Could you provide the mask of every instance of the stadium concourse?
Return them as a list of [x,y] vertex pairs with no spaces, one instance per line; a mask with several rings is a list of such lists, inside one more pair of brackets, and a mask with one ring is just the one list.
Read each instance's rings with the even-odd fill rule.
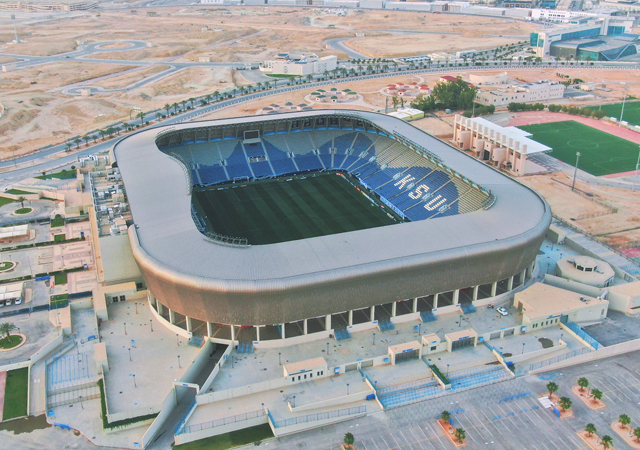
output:
[[271,347],[327,338],[348,339],[351,332],[369,328],[392,329],[396,323],[414,320],[430,321],[437,315],[486,304],[524,284],[533,271],[535,259],[551,219],[549,205],[534,192],[403,121],[385,115],[345,110],[288,113],[267,117],[249,117],[183,124],[141,131],[118,142],[111,151],[124,181],[134,223],[129,232],[132,250],[150,292],[149,300],[158,319],[176,332],[210,337],[216,342],[238,344],[241,351],[251,352],[254,345]]

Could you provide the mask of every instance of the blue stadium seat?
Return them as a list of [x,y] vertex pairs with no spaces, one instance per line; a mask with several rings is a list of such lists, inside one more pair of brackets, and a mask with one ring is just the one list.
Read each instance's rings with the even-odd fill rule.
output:
[[302,155],[296,155],[295,160],[300,170],[304,171],[305,170],[317,170],[322,169],[322,165],[318,156],[312,153]]
[[327,169],[331,169],[333,167],[332,160],[332,155],[330,154],[321,154],[319,158],[323,161],[324,165]]
[[285,159],[271,160],[271,163],[276,174],[277,175],[285,175],[295,173],[297,170],[294,164],[292,159],[289,158]]
[[225,181],[229,181],[223,167],[216,165],[214,166],[201,166],[198,170],[202,183],[206,185],[211,184],[216,184],[221,183]]
[[256,178],[261,178],[273,176],[274,174],[268,161],[261,161],[257,162],[251,163],[251,167],[253,171]]
[[246,153],[249,158],[254,157],[256,157],[265,156],[265,152],[261,144],[259,143],[255,143],[257,144],[245,144],[244,146]]
[[231,165],[226,167],[229,174],[231,180],[238,178],[245,178],[252,177],[252,174],[245,160],[245,164]]
[[355,133],[350,133],[341,135],[334,138],[334,147],[336,147],[338,152],[344,154],[348,148],[350,148],[353,141],[355,137]]

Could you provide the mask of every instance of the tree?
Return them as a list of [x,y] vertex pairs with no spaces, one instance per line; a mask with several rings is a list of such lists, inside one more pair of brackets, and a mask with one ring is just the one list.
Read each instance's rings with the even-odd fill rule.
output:
[[620,415],[619,416],[619,421],[621,425],[621,428],[624,429],[631,423],[631,418],[626,414],[622,414]]
[[213,94],[216,100],[216,102],[219,98],[220,92],[218,91],[214,91],[214,93]]
[[588,435],[590,437],[598,431],[593,423],[588,423],[585,427],[585,431]]
[[145,113],[141,111],[141,112],[138,113],[137,116],[140,120],[141,124],[143,124],[145,115]]
[[99,130],[98,132],[101,136],[102,140],[104,140],[104,137],[106,133],[104,130]]
[[549,397],[552,397],[554,393],[558,391],[559,387],[558,386],[555,382],[549,382],[548,384],[547,382],[546,388],[549,393]]
[[177,112],[178,103],[176,103],[174,102],[171,106],[174,110],[174,114],[178,113]]
[[355,439],[352,433],[346,433],[344,436],[344,437],[343,441],[345,445],[349,445],[350,446],[354,444],[355,440]]
[[10,342],[11,338],[11,333],[13,333],[17,331],[18,330],[16,326],[12,323],[8,322],[3,322],[5,323],[0,324],[0,335],[4,335]]
[[166,109],[167,115],[169,115],[171,107],[173,106],[169,104],[165,104],[164,107],[165,111]]
[[182,100],[180,103],[182,104],[182,108],[183,112],[185,110],[185,106],[187,102],[187,100]]
[[88,143],[91,139],[91,137],[87,135],[86,135],[82,138],[85,142],[85,146],[88,146]]
[[187,100],[190,102],[192,108],[193,108],[195,100],[196,99],[192,97]]
[[457,428],[455,431],[454,436],[458,441],[458,442],[462,443],[466,437],[466,433],[464,429],[462,428]]
[[559,400],[559,404],[563,411],[567,411],[566,410],[571,408],[572,404],[572,402],[570,398],[566,397],[561,397]]
[[76,143],[76,148],[79,148],[79,144],[81,143],[81,139],[79,138],[75,138],[74,141],[75,145]]
[[613,441],[612,437],[608,435],[604,435],[601,439],[601,444],[602,444],[604,449],[609,449],[611,446],[613,442]]
[[597,401],[601,400],[601,399],[603,395],[602,391],[601,391],[598,389],[592,389],[591,394],[594,400],[591,402],[596,403],[597,403]]
[[636,438],[636,442],[640,443],[640,427],[635,427],[637,428],[633,429],[633,434]]
[[69,152],[72,146],[73,145],[68,142],[65,143],[66,149],[66,151]]
[[446,410],[443,410],[440,415],[440,419],[445,422],[447,422],[450,420],[451,416],[450,412]]
[[21,203],[21,208],[24,208],[24,201],[26,201],[26,198],[23,196],[19,196],[17,199],[17,201]]

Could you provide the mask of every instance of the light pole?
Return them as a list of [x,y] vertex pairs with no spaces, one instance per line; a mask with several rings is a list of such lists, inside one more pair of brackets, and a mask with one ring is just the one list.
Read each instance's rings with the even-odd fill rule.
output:
[[126,325],[126,321],[124,324],[124,333],[125,335],[129,334],[127,332]]
[[577,174],[578,167],[579,161],[581,154],[580,152],[576,152],[576,162],[574,172],[574,174],[572,186],[572,191],[576,190],[575,189],[575,186]]
[[296,395],[294,395],[293,398],[293,408],[295,408],[295,403]]
[[133,374],[132,375],[134,383],[134,387],[138,388],[137,387],[135,376],[137,375]]
[[179,336],[180,335],[176,333],[176,335],[177,345],[180,346]]
[[330,344],[331,343],[327,342],[327,350],[326,352],[328,356],[330,349]]
[[136,314],[138,314],[138,304],[139,303],[135,302],[135,306]]
[[283,365],[281,363],[281,352],[278,353],[279,359],[279,365]]
[[151,332],[155,331],[153,329],[153,323],[152,319],[150,319],[150,322]]
[[81,408],[84,409],[83,405],[83,401],[82,400],[83,396],[79,396],[79,399],[81,404]]
[[375,338],[376,334],[377,333],[373,332],[373,345],[375,345]]
[[619,123],[619,128],[621,125],[623,120],[623,116],[626,99],[627,93],[627,87],[626,83],[623,82],[622,84],[623,84],[625,88],[621,112]]
[[525,343],[521,344],[523,345],[522,350],[522,355],[524,353]]
[[178,362],[179,368],[181,368],[180,357],[180,355],[178,355],[177,358],[178,358]]
[[451,364],[447,364],[447,377],[449,374],[449,365]]
[[131,348],[128,348],[128,350],[130,361],[132,361],[131,352]]
[[347,397],[349,394],[349,383],[346,384],[347,388]]
[[635,174],[633,184],[633,191],[635,191],[636,187],[637,179],[638,175],[638,171],[640,164],[640,145],[639,147],[639,151],[638,158],[635,170]]

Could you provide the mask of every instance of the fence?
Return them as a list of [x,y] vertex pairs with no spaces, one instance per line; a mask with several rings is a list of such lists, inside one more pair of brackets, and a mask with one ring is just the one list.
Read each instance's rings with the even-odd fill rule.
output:
[[[552,364],[572,358],[583,354],[592,352],[593,350],[589,348],[585,347],[584,348],[578,349],[571,352],[562,354],[555,357],[550,358],[546,360],[540,361],[529,365],[528,369],[524,372],[529,372]],[[518,374],[521,375],[520,370],[518,370]]]
[[203,423],[185,426],[178,434],[186,434],[208,429],[245,421],[267,415],[267,412],[263,409],[258,410],[219,419]]
[[561,318],[561,323],[565,325],[580,338],[583,340],[594,349],[597,350],[600,348],[599,342],[583,330],[579,325],[572,321],[564,314]]
[[302,416],[273,422],[273,427],[278,428],[288,427],[294,425],[337,418],[355,415],[364,414],[366,413],[366,405],[361,405],[363,406],[342,409],[338,410]]

